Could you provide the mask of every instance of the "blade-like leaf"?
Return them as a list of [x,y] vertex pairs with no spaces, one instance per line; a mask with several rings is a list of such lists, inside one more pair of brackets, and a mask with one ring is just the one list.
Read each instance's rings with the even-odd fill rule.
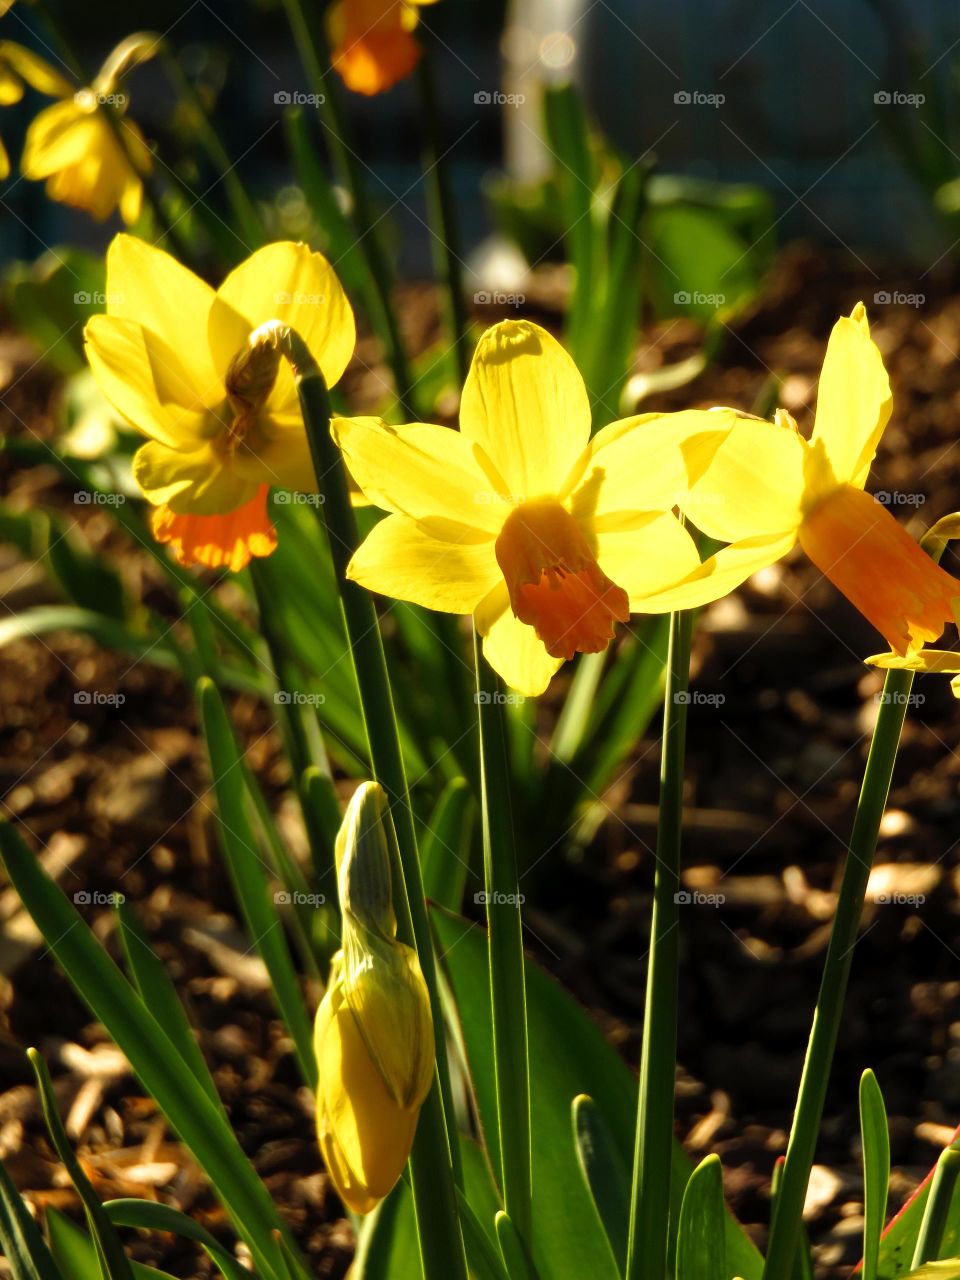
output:
[[1,1161],[0,1163],[0,1250],[9,1265],[12,1280],[61,1280],[52,1256],[34,1221]]
[[629,1217],[630,1172],[621,1157],[621,1153],[607,1127],[602,1115],[590,1097],[581,1094],[573,1102],[573,1127],[578,1160],[582,1173],[620,1272],[625,1270],[627,1247],[627,1233]]
[[[50,1249],[60,1274],[59,1280],[102,1280],[102,1273],[95,1244],[84,1232],[61,1213],[51,1207],[46,1210],[47,1227],[50,1238]],[[134,1280],[175,1280],[168,1273],[133,1261],[131,1267]]]
[[136,1199],[120,1199],[106,1202],[103,1208],[114,1225],[145,1230],[167,1232],[199,1243],[227,1280],[250,1280],[250,1271],[244,1267],[207,1231],[198,1223],[177,1209],[161,1203]]
[[472,792],[464,779],[459,778],[451,781],[443,791],[434,809],[421,844],[421,855],[425,896],[455,913],[461,910],[469,870],[471,846],[476,812]]
[[717,1155],[710,1155],[703,1160],[690,1177],[683,1198],[678,1232],[676,1274],[677,1280],[728,1280],[724,1223],[726,1216],[723,1194],[721,1164]]
[[864,1174],[864,1242],[862,1272],[863,1280],[877,1280],[880,1240],[886,1213],[890,1168],[890,1148],[888,1127],[883,1097],[874,1073],[868,1069],[862,1074],[859,1095]]
[[242,762],[221,697],[212,681],[204,677],[197,683],[200,712],[212,770],[222,850],[251,941],[268,969],[275,1001],[293,1039],[300,1069],[307,1086],[316,1091],[317,1069],[312,1046],[311,1025],[290,956],[270,880],[270,869],[262,858],[247,816],[247,793]]
[[510,1280],[538,1280],[537,1272],[512,1221],[504,1210],[499,1210],[495,1219],[496,1230],[502,1258]]

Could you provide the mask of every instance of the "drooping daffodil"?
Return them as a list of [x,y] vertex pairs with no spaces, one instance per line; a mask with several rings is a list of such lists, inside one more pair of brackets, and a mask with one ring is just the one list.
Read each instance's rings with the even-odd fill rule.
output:
[[179,562],[240,570],[254,556],[270,555],[277,542],[267,506],[268,487],[313,490],[317,488],[293,376],[286,362],[274,360],[262,367],[262,377],[249,364],[251,333],[274,320],[291,326],[305,342],[330,386],[337,382],[355,350],[355,324],[351,307],[329,262],[303,244],[282,241],[267,245],[232,271],[216,291],[162,250],[123,233],[114,238],[107,255],[106,314],[92,317],[84,330],[88,360],[103,393],[120,415],[149,439],[134,456],[134,475],[147,500],[154,506],[152,525],[155,538],[170,545]]
[[[70,95],[73,91],[69,81],[44,59],[31,50],[14,42],[5,40],[0,42],[0,106],[13,105],[22,99],[27,85],[48,97],[60,97]],[[0,180],[5,179],[10,173],[10,161],[5,147],[0,140]],[[0,17],[7,10],[0,5]]]
[[527,695],[540,694],[565,658],[606,649],[616,625],[701,564],[694,541],[671,511],[691,474],[698,474],[736,420],[732,411],[648,415],[610,424],[590,440],[591,412],[585,385],[572,359],[549,333],[529,321],[504,321],[488,330],[479,342],[462,395],[459,431],[425,423],[392,428],[375,419],[334,420],[332,428],[352,475],[365,497],[392,514],[376,525],[350,561],[349,576],[371,590],[442,611],[473,615],[488,662],[513,688]]
[[651,606],[690,607],[715,599],[786,554],[797,542],[818,568],[884,636],[895,653],[903,655],[938,637],[953,614],[953,601],[960,596],[960,583],[931,560],[885,505],[864,491],[873,457],[892,411],[892,394],[881,354],[871,337],[865,309],[860,303],[848,317],[841,317],[831,333],[820,377],[815,424],[809,440],[801,436],[791,415],[779,410],[774,422],[742,417],[736,422],[706,468],[691,478],[687,493],[679,498],[680,509],[707,535],[729,544]]
[[436,0],[336,0],[327,11],[327,25],[332,48],[331,62],[349,89],[362,94],[373,95],[386,91],[414,70],[420,57],[420,47],[413,33],[419,21],[419,8]]
[[316,1015],[315,1050],[318,1068],[317,1131],[323,1159],[345,1205],[357,1214],[369,1213],[394,1187],[409,1156],[421,1106],[434,1082],[434,1032],[429,997],[415,950],[398,940],[392,893],[393,848],[395,841],[386,794],[378,783],[363,783],[351,799],[336,844],[343,947],[334,958],[329,985]]

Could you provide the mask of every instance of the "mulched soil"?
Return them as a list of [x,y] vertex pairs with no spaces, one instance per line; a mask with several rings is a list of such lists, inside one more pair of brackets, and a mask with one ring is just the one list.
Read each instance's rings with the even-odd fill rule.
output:
[[[689,735],[686,885],[692,900],[684,917],[679,1102],[681,1132],[692,1154],[720,1153],[732,1207],[762,1243],[772,1165],[783,1151],[832,913],[837,875],[876,709],[881,679],[860,661],[883,644],[805,560],[793,556],[706,612],[697,635]],[[95,905],[121,881],[187,1002],[238,1135],[324,1278],[346,1275],[353,1238],[311,1139],[312,1107],[238,924],[215,844],[197,725],[179,679],[65,634],[11,644],[0,655],[0,795],[4,812],[44,854],[68,893],[87,892],[100,934],[113,946],[110,908]],[[928,676],[916,685],[853,975],[810,1200],[808,1226],[822,1277],[845,1275],[857,1256],[862,1207],[856,1081],[868,1064],[878,1072],[891,1118],[894,1208],[915,1188],[960,1119],[960,952],[957,756],[960,720],[946,680]],[[33,1205],[79,1209],[44,1132],[23,1047],[36,1044],[50,1061],[70,1133],[101,1196],[156,1195],[230,1236],[201,1176],[36,939],[9,889],[0,898],[0,1155]],[[656,724],[607,800],[608,814],[583,860],[559,864],[528,905],[530,950],[583,1002],[632,1066],[638,1055],[650,897],[658,763]],[[871,485],[893,495],[897,515],[923,525],[959,506],[960,301],[947,280],[930,281],[923,306],[872,306],[874,331],[891,371],[896,405]],[[910,282],[858,274],[800,247],[783,256],[760,303],[731,328],[718,362],[689,387],[651,400],[645,409],[721,403],[754,409],[768,393],[772,372],[785,374],[780,400],[807,426],[826,337],[837,315],[879,290],[910,292]],[[161,583],[145,555],[132,552],[100,511],[78,511],[52,469],[23,470],[0,458],[0,488],[15,506],[44,503],[78,519],[93,545],[110,552],[154,607],[164,607]],[[0,378],[11,390],[3,434],[49,433],[56,385],[17,338],[0,339]],[[264,708],[240,696],[231,710],[292,843],[300,839],[278,740]],[[39,568],[0,547],[0,598],[5,612],[54,598]],[[171,1237],[132,1238],[133,1255],[183,1277],[209,1274],[207,1259]],[[646,331],[637,370],[673,363],[696,349],[695,330],[675,321]],[[431,293],[411,289],[406,312],[411,333],[425,340],[437,321]],[[88,687],[124,695],[121,706],[77,705],[74,693]],[[372,374],[353,373],[356,404],[373,395]]]

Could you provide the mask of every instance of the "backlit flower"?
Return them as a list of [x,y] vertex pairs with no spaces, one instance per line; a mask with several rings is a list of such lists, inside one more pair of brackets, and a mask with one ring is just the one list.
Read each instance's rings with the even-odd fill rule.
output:
[[419,22],[419,7],[435,0],[337,0],[327,11],[327,21],[332,51],[331,60],[347,87],[356,92],[368,95],[384,92],[413,71],[420,57],[420,48],[412,33]]
[[862,303],[833,327],[821,374],[815,424],[810,440],[803,439],[790,415],[780,410],[774,422],[739,418],[707,467],[691,484],[679,506],[709,536],[731,544],[706,561],[685,583],[663,594],[654,604],[663,607],[689,607],[720,597],[760,569],[778,560],[798,542],[813,562],[902,655],[939,636],[953,614],[952,601],[960,595],[960,583],[933,562],[884,505],[863,491],[874,454],[891,413],[892,397],[881,355],[871,338]]
[[[48,63],[34,52],[11,41],[0,41],[0,106],[12,105],[20,101],[27,85],[49,96],[60,96],[72,94],[72,88],[68,81]],[[0,138],[0,180],[6,179],[10,172],[9,155]],[[10,7],[0,4],[0,16]]]
[[337,841],[338,889],[341,903],[343,948],[334,958],[329,985],[317,1012],[314,1043],[318,1067],[317,1128],[322,1155],[343,1202],[355,1213],[368,1213],[392,1190],[409,1156],[421,1106],[434,1080],[434,1034],[429,997],[415,951],[397,940],[391,890],[393,833],[386,795],[377,783],[363,783],[351,800]]
[[632,611],[644,611],[647,597],[688,576],[701,564],[692,539],[671,511],[690,474],[703,467],[735,420],[732,411],[649,415],[612,424],[590,439],[591,414],[584,382],[568,354],[544,329],[527,321],[505,321],[488,330],[479,343],[462,395],[459,432],[427,423],[391,428],[374,419],[334,420],[333,430],[354,478],[367,499],[392,513],[374,528],[350,562],[349,576],[372,590],[446,612],[473,614],[489,662],[513,688],[531,696],[542,692],[561,663],[578,652],[601,652]]
[[155,506],[153,529],[158,540],[169,543],[181,563],[240,569],[254,556],[268,555],[277,543],[267,511],[267,488],[315,489],[315,479],[292,372],[282,359],[251,360],[250,333],[275,320],[291,325],[306,343],[330,386],[337,382],[355,349],[355,326],[352,310],[329,262],[303,244],[279,242],[263,247],[228,275],[216,291],[166,253],[126,234],[113,240],[107,255],[106,314],[92,317],[85,330],[87,357],[104,395],[125,419],[150,439],[134,457],[134,474],[147,500]]

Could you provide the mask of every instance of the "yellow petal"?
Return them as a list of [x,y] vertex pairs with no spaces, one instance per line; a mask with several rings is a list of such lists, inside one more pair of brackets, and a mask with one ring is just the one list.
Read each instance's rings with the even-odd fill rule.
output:
[[424,525],[400,515],[391,515],[377,524],[354,555],[348,569],[348,576],[370,590],[440,611],[464,614],[471,613],[501,577],[494,550],[494,541],[464,527],[460,527],[461,541],[450,540],[449,535],[458,532],[451,525],[443,525],[444,538],[433,536]]
[[483,638],[483,653],[488,663],[510,687],[524,696],[538,696],[545,691],[564,659],[551,657],[532,627],[519,621],[510,608],[507,586],[501,581],[480,604],[475,613],[475,623]]
[[402,1108],[392,1099],[366,1047],[356,1021],[338,984],[329,989],[317,1012],[314,1041],[319,1075],[317,1116],[319,1141],[327,1167],[345,1204],[359,1214],[368,1212],[392,1189],[403,1170],[411,1148],[419,1110]]
[[700,569],[700,560],[694,540],[673,514],[639,514],[616,521],[604,521],[600,530],[594,532],[597,560],[602,570],[628,593],[631,612],[645,612],[647,598],[687,578]]
[[9,69],[0,57],[0,106],[7,106],[17,103],[22,99],[24,92],[24,86],[22,80]]
[[[208,340],[216,367],[222,379],[235,355],[244,346],[251,331],[273,318],[288,324],[305,340],[329,387],[339,380],[353,353],[356,336],[354,314],[330,262],[302,243],[276,242],[257,251],[229,274],[217,292],[208,320]],[[281,412],[296,404],[296,393],[290,368],[284,360],[267,406],[270,411]]]
[[481,448],[502,478],[506,494],[516,501],[542,496],[565,496],[572,471],[590,439],[591,412],[584,382],[571,357],[547,331],[529,321],[504,321],[487,330],[480,340],[464,387],[460,413],[461,431],[465,439]]
[[208,317],[215,297],[213,289],[169,254],[132,235],[118,234],[112,241],[107,254],[107,310],[109,315],[138,322],[149,334],[150,350],[163,352],[177,383],[171,390],[183,405],[216,408],[224,399],[225,391],[210,354],[207,336]]
[[497,534],[510,508],[499,501],[491,483],[476,461],[475,447],[457,431],[424,423],[392,428],[376,418],[334,419],[331,429],[353,477],[369,501],[387,510],[417,519],[440,516]]
[[870,656],[864,660],[867,664],[886,669],[908,670],[927,673],[938,673],[947,674],[960,673],[960,651],[924,648],[902,655],[893,652]]
[[133,473],[146,498],[154,505],[167,505],[177,514],[217,515],[232,511],[250,501],[261,486],[257,481],[249,481],[238,476],[234,469],[224,464],[215,451],[208,445],[189,451],[178,451],[153,441],[141,446],[133,458]]
[[583,471],[569,504],[573,514],[582,520],[600,514],[671,509],[692,484],[704,474],[719,447],[738,420],[732,410],[718,410],[642,415],[613,423],[598,432],[591,443]]
[[709,536],[725,542],[731,542],[795,530],[801,521],[805,479],[806,446],[799,435],[789,427],[763,421],[739,419],[731,428],[701,475],[691,483],[688,494],[680,499],[680,507],[696,526]]
[[96,129],[93,116],[82,111],[71,97],[47,107],[35,116],[27,131],[21,165],[24,176],[34,180],[42,179],[59,169],[82,161],[91,148]]
[[831,333],[819,383],[816,418],[811,445],[821,446],[834,481],[863,487],[878,443],[891,414],[892,398],[889,381],[880,352],[871,338],[865,309],[862,303],[855,307],[850,317],[841,317]]
[[709,558],[699,568],[675,585],[647,596],[641,606],[643,612],[658,613],[697,607],[725,596],[755,573],[778,560],[790,550],[796,541],[796,534],[792,533],[759,537],[732,544]]
[[278,487],[304,492],[316,492],[318,488],[312,457],[301,414],[297,405],[296,414],[261,417],[234,454],[234,465],[239,475]]
[[177,355],[133,321],[114,316],[98,315],[88,321],[84,333],[87,358],[101,391],[117,412],[139,431],[173,448],[198,444],[204,431],[205,412],[187,407],[183,402],[192,394],[187,373],[181,367]]
[[[18,44],[8,41],[0,41],[0,67],[8,68],[17,76],[39,92],[52,97],[67,98],[72,97],[74,90],[70,82],[44,59],[34,52]],[[15,101],[20,99],[8,99],[5,101]]]
[[8,153],[3,143],[2,139],[0,139],[0,180],[4,180],[9,176],[10,170],[10,163]]

